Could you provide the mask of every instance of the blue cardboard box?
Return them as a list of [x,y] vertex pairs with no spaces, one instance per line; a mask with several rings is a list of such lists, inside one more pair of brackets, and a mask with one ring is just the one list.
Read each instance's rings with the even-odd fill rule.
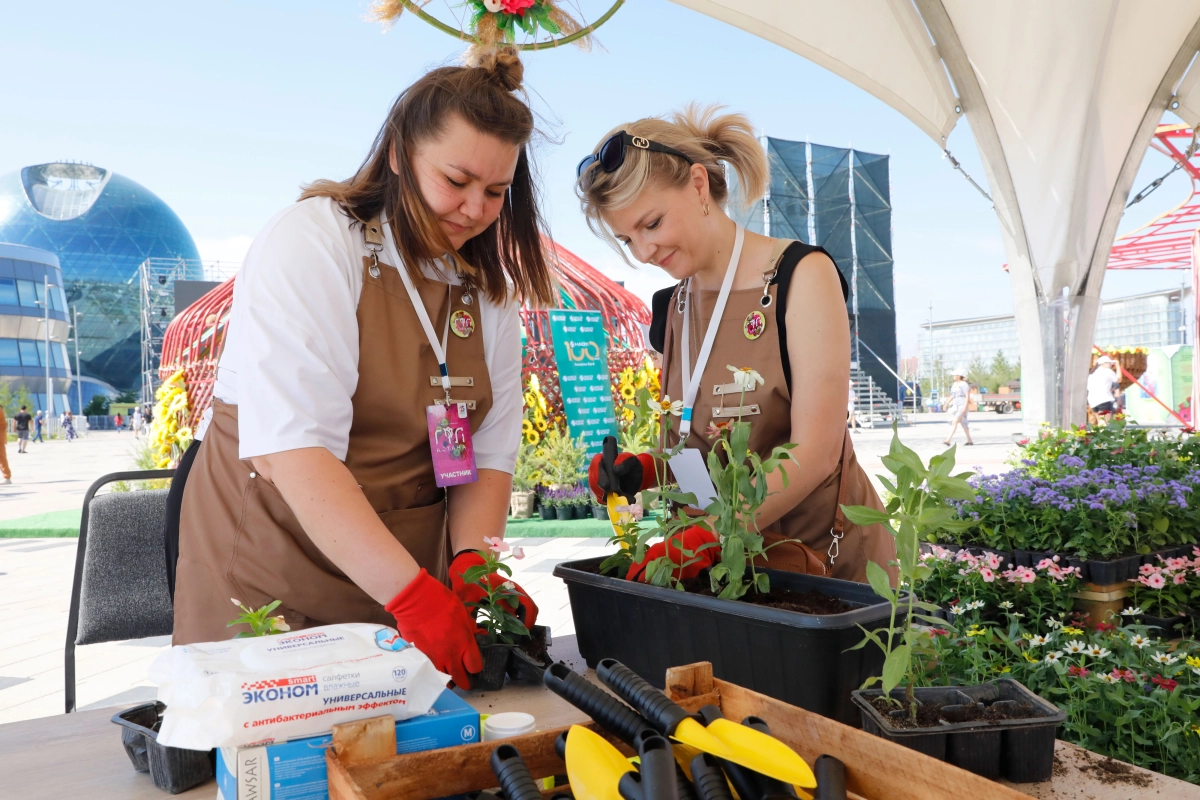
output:
[[[328,793],[325,751],[330,745],[333,736],[328,734],[262,746],[218,749],[216,774],[218,785],[218,800],[328,800]],[[445,690],[426,715],[396,723],[397,753],[430,750],[480,741],[480,714],[451,691]]]

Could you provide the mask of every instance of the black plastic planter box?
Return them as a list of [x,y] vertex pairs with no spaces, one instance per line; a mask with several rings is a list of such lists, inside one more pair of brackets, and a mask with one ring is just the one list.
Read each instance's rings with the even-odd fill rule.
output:
[[[1003,778],[1020,783],[1048,781],[1052,776],[1056,730],[1065,719],[1065,713],[1015,680],[1001,679],[975,686],[915,688],[914,694],[918,702],[969,705],[981,702],[988,705],[997,701],[1014,701],[1023,706],[1032,706],[1039,714],[1035,717],[992,722],[975,721],[956,723],[943,722],[938,728],[894,728],[870,701],[883,695],[881,690],[854,691],[852,700],[861,712],[862,726],[865,731],[990,779]],[[890,695],[904,702],[904,689],[895,689]]]
[[553,573],[567,584],[580,654],[591,667],[604,657],[619,660],[643,678],[661,689],[667,668],[702,661],[711,661],[716,677],[854,726],[859,716],[849,697],[869,676],[881,674],[883,655],[874,644],[850,651],[863,637],[860,624],[870,629],[885,625],[890,609],[868,585],[822,577],[767,570],[772,586],[797,591],[815,590],[849,604],[853,610],[835,615],[812,615],[692,594],[596,574],[603,557],[557,564]]
[[1166,639],[1171,639],[1181,636],[1186,636],[1190,634],[1190,617],[1182,614],[1174,617],[1164,618],[1147,614],[1142,614],[1135,617],[1138,624],[1158,627],[1159,635]]
[[179,794],[214,777],[215,751],[190,750],[159,745],[157,738],[165,705],[155,702],[129,708],[113,716],[112,721],[122,727],[122,744],[135,769],[140,772],[149,772],[156,787],[171,794]]

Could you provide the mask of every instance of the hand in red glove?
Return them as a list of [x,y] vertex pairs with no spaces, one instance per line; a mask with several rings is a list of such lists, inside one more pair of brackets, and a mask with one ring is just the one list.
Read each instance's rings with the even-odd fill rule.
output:
[[589,466],[588,475],[589,486],[599,504],[606,505],[608,493],[614,493],[626,497],[630,502],[634,502],[633,497],[638,492],[657,486],[657,477],[652,455],[648,453],[636,455],[629,453],[618,453],[615,437],[609,436],[604,439],[601,453],[594,456]]
[[465,689],[471,688],[468,673],[477,673],[483,670],[483,659],[474,637],[477,629],[474,619],[467,612],[453,592],[422,569],[416,578],[384,607],[395,617],[398,631],[402,638],[413,644],[428,657],[439,671],[449,674],[456,685]]
[[[648,548],[645,556],[642,560],[632,564],[627,575],[628,580],[646,581],[645,568],[648,563],[669,553],[672,563],[677,565],[688,564],[674,571],[675,577],[684,580],[696,577],[703,570],[713,566],[720,561],[721,555],[719,540],[714,533],[700,526],[691,526],[673,535],[669,541],[670,547],[668,552],[667,542],[660,542]],[[691,555],[685,555],[684,551],[688,551]],[[703,545],[712,545],[703,549]]]
[[[485,565],[485,561],[477,551],[469,550],[459,553],[451,562],[449,573],[452,590],[465,606],[469,614],[473,616],[475,609],[468,604],[482,601],[486,595],[484,589],[475,583],[466,583],[463,579],[463,574],[472,567]],[[509,607],[509,612],[514,614],[528,629],[537,623],[538,608],[526,592],[508,577],[498,573],[494,573],[488,576],[489,583],[494,590],[505,582],[511,582],[513,591],[519,596],[518,607],[515,611]],[[509,605],[502,601],[505,606]]]

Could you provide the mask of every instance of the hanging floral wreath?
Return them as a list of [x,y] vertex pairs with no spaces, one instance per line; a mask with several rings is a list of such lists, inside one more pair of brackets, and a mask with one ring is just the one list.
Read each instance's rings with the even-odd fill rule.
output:
[[[521,50],[539,50],[573,43],[585,49],[590,49],[593,32],[610,18],[625,1],[616,0],[608,10],[593,23],[584,25],[562,8],[564,0],[467,0],[458,7],[468,12],[466,17],[454,16],[457,27],[443,21],[424,10],[433,0],[376,0],[371,10],[371,16],[389,27],[407,10],[441,31],[471,44],[467,60],[474,61],[481,52],[506,44]],[[524,40],[518,41],[522,33]]]

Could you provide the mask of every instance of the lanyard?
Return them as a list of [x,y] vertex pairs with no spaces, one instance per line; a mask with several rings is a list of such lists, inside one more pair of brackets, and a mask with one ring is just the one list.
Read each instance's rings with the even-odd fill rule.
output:
[[717,332],[731,289],[744,241],[744,228],[739,223],[736,228],[734,246],[712,315],[707,328],[693,374],[690,367],[690,307],[692,278],[688,279],[684,292],[684,300],[681,310],[683,314],[682,341],[682,377],[684,390],[683,407],[679,433],[681,441],[686,440],[690,432],[693,409]]
[[[450,391],[451,385],[445,352],[451,312],[451,290],[448,285],[446,326],[440,342],[423,302],[402,262],[396,259],[401,266],[396,269],[399,274],[430,345],[438,362],[442,388],[448,405],[450,400]],[[367,241],[373,256],[377,255],[378,250],[372,247],[373,242]]]

